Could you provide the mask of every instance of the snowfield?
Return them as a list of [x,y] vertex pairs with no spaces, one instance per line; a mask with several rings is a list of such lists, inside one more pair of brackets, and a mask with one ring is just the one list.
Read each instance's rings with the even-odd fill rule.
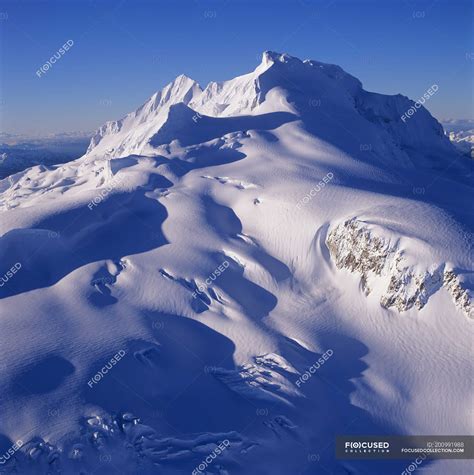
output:
[[[0,441],[3,473],[34,474],[272,474],[400,474],[411,461],[336,461],[334,436],[346,434],[472,435],[473,349],[473,191],[471,162],[453,147],[439,123],[423,107],[405,124],[400,117],[414,102],[402,95],[388,96],[364,91],[360,82],[337,66],[266,51],[256,71],[221,83],[211,83],[204,88],[182,75],[121,120],[107,123],[96,132],[84,157],[62,165],[33,167],[0,181],[0,383],[2,387]],[[472,474],[471,460],[424,461],[420,470],[427,474]],[[18,441],[22,442],[12,456],[8,450]]]

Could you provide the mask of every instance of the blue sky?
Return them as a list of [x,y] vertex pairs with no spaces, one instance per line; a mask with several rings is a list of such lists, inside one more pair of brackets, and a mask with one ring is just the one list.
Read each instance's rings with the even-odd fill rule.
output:
[[[46,1],[0,0],[1,68],[0,131],[14,133],[45,133],[95,129],[107,120],[116,119],[135,109],[151,95],[179,74],[184,73],[204,85],[211,80],[225,80],[256,68],[263,50],[286,52],[303,59],[308,58],[338,64],[360,79],[368,90],[390,94],[401,93],[417,100],[432,84],[439,84],[439,91],[426,105],[437,118],[473,118],[472,71],[474,63],[473,26],[473,2],[469,0],[354,0],[350,1],[278,0],[169,0],[76,0]],[[38,78],[35,72],[70,38],[74,41],[73,47],[45,74]]]

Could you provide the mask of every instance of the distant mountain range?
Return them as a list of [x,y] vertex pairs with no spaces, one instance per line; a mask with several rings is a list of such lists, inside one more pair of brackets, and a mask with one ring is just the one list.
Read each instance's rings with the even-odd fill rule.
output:
[[0,133],[0,179],[38,164],[49,165],[65,163],[81,156],[86,150],[92,134],[85,132],[78,132],[74,133],[64,133],[52,134],[44,136],[36,136],[20,135],[5,133]]

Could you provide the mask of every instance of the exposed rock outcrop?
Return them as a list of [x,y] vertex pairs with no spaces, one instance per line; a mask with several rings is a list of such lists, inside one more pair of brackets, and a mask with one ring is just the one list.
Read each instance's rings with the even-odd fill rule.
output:
[[433,266],[421,271],[407,264],[398,240],[388,237],[378,235],[371,230],[365,222],[352,218],[333,228],[328,234],[326,241],[330,254],[339,269],[346,269],[353,273],[359,273],[361,277],[361,283],[364,293],[368,296],[374,286],[380,286],[384,289],[380,296],[380,304],[386,308],[395,307],[400,313],[414,307],[421,309],[425,306],[431,295],[442,287],[448,290],[452,297],[456,306],[462,310],[468,317],[474,318],[472,300],[456,272],[445,265]]

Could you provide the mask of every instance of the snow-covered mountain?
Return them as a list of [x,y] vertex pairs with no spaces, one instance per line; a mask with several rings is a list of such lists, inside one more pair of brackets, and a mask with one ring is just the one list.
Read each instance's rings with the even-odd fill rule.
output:
[[[398,159],[406,161],[417,160],[416,150],[422,148],[438,156],[452,152],[448,142],[443,136],[443,130],[439,123],[431,117],[424,108],[413,118],[409,128],[399,117],[414,104],[404,96],[385,96],[364,91],[360,82],[337,66],[310,60],[302,61],[296,58],[271,52],[265,52],[261,63],[253,72],[222,83],[210,83],[204,90],[193,80],[183,75],[152,96],[142,107],[118,121],[108,122],[96,132],[86,153],[90,156],[108,156],[112,158],[134,154],[151,154],[156,147],[176,140],[185,145],[190,141],[203,142],[215,137],[216,132],[229,132],[244,125],[234,117],[260,116],[277,112],[291,114],[294,119],[308,120],[307,127],[320,134],[334,127],[330,120],[355,121],[354,128],[357,134],[364,133],[358,139],[360,143],[370,145],[382,153],[396,154]],[[273,120],[284,119],[284,115],[279,114]],[[367,126],[366,121],[373,123],[372,127]],[[231,120],[217,120],[231,117]]]
[[[406,122],[400,118],[415,103],[402,95],[390,96],[364,91],[361,82],[337,66],[266,51],[254,72],[202,88],[191,78],[180,76],[123,119],[105,124],[94,134],[86,154],[78,160],[54,167],[36,166],[0,181],[0,263],[1,346],[2,423],[0,446],[6,453],[16,440],[23,441],[4,466],[6,473],[249,474],[400,474],[409,461],[341,461],[333,455],[336,434],[472,434],[471,414],[473,241],[471,162],[457,152],[436,120],[422,107]],[[469,461],[424,461],[425,474],[472,473]]]

